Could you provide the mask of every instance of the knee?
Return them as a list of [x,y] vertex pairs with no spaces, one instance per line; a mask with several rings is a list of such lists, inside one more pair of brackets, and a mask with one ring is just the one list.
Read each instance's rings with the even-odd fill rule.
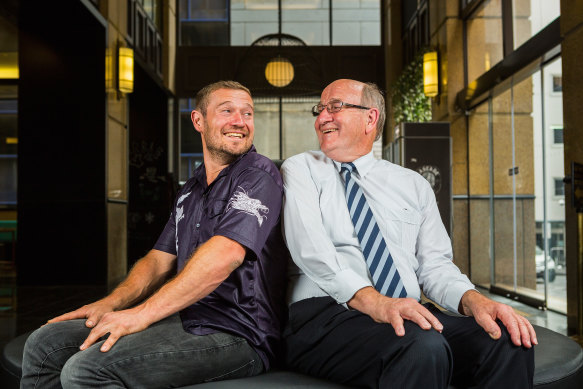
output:
[[61,384],[64,389],[69,388],[77,388],[90,386],[88,383],[91,378],[95,376],[95,371],[91,372],[91,368],[86,360],[84,353],[80,352],[68,359],[61,371],[60,378]]
[[501,336],[498,340],[494,342],[494,349],[493,353],[500,362],[506,361],[514,366],[518,363],[521,363],[528,367],[534,364],[534,347],[528,348],[514,345],[507,329],[499,320],[498,324],[501,329]]
[[63,335],[61,331],[59,323],[52,324],[48,324],[37,329],[29,335],[25,343],[23,357],[26,360],[35,357],[40,357],[44,358],[47,354],[49,354],[55,349],[60,347],[63,340]]
[[419,328],[417,329],[407,329],[401,350],[389,359],[385,358],[382,362],[383,367],[380,379],[381,386],[388,386],[414,388],[444,388],[448,385],[453,369],[452,355],[448,343],[441,334],[433,330],[426,331]]
[[[421,368],[426,370],[429,366],[433,366],[437,369],[441,369],[450,370],[452,365],[452,358],[450,348],[445,338],[439,332],[432,330],[423,330],[415,324],[406,328],[406,334],[400,351],[397,357],[404,366],[409,366],[413,369]],[[392,355],[392,359],[395,359],[395,355]],[[388,363],[393,361],[384,361]]]
[[425,330],[419,329],[418,333],[413,336],[407,345],[407,351],[406,353],[407,359],[412,364],[425,367],[432,366],[449,370],[452,364],[452,358],[450,349],[446,340],[441,334],[434,330]]

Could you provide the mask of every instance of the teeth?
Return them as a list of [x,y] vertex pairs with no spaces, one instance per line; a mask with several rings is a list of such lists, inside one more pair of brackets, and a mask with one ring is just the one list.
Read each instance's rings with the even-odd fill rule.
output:
[[337,129],[326,129],[322,131],[324,132],[322,133],[326,134],[328,133],[337,131]]
[[240,133],[227,133],[226,136],[230,137],[234,137],[241,138],[244,136]]

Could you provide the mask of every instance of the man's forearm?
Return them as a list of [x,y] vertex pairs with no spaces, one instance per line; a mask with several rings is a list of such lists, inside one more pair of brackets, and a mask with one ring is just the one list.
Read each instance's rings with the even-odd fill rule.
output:
[[134,266],[124,281],[111,292],[104,300],[111,304],[114,310],[118,310],[126,308],[141,301],[146,298],[158,289],[168,278],[175,268],[175,256],[158,250],[151,250],[147,255],[139,260]]
[[245,248],[238,243],[222,236],[215,236],[199,247],[181,272],[142,304],[136,307],[136,311],[150,323],[158,321],[195,303],[209,294],[229,276],[232,271],[242,264],[245,257]]

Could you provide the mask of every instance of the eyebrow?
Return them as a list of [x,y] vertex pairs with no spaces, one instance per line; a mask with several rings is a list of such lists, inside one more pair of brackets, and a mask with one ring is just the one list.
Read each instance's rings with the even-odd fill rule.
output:
[[[233,104],[233,102],[231,101],[225,101],[217,105],[217,109],[218,108],[224,105],[229,104]],[[248,103],[245,103],[247,106],[253,110],[254,110],[254,106]]]

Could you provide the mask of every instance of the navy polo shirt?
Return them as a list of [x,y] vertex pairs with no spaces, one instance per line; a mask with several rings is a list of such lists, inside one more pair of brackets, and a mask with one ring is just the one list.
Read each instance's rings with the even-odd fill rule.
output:
[[184,329],[191,334],[202,335],[217,332],[231,333],[245,338],[261,357],[267,370],[276,353],[280,337],[285,291],[285,274],[288,252],[282,237],[280,225],[280,213],[282,202],[282,180],[278,170],[271,160],[257,153],[253,145],[249,151],[223,170],[211,184],[207,185],[204,164],[195,170],[194,175],[178,193],[170,219],[154,247],[155,249],[177,255],[177,271],[181,271],[197,247],[217,234],[236,241],[247,248],[246,255],[242,265],[232,272],[228,278],[206,297],[180,312]]

